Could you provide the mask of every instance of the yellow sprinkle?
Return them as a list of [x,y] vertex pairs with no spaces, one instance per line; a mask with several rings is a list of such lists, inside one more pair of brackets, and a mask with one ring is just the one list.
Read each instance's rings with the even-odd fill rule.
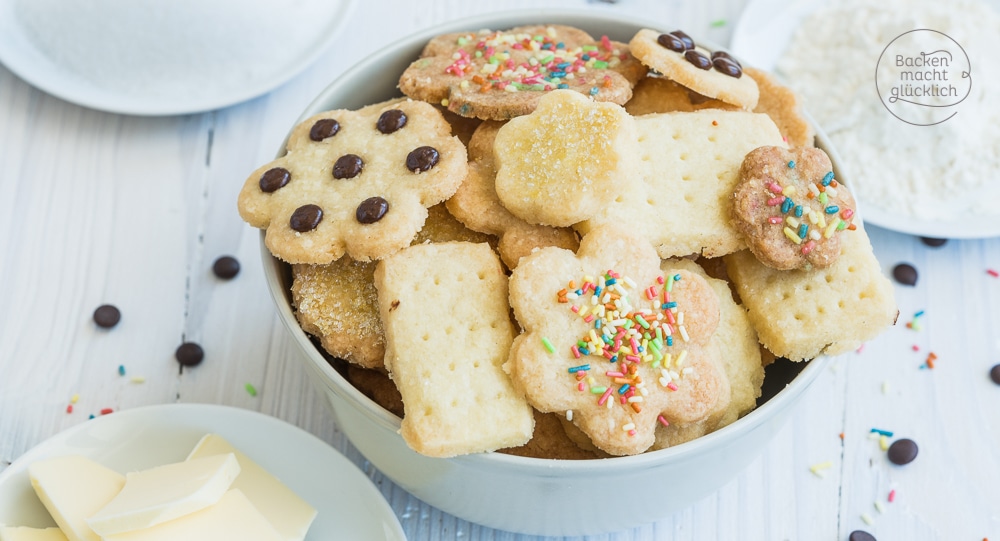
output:
[[146,379],[145,377],[141,376],[134,376],[132,377],[131,378],[131,382],[134,383],[138,384],[145,383]]
[[824,238],[831,238],[836,231],[840,221],[838,218],[838,220],[831,222],[824,230],[823,234]]
[[79,394],[73,394],[70,400],[70,401],[72,404],[76,404],[78,402],[79,398]]
[[889,446],[888,439],[885,435],[881,435],[879,438],[879,444],[880,448],[883,452],[887,450]]
[[889,388],[889,382],[887,381],[883,381],[881,389],[883,394],[888,394]]
[[786,219],[786,223],[792,228],[796,229],[799,227],[800,223],[798,219],[793,216],[787,216]]
[[818,477],[823,478],[825,477],[825,471],[823,470],[829,469],[833,465],[831,461],[826,461],[814,465],[810,467],[810,472]]
[[782,191],[782,195],[786,196],[787,197],[792,197],[795,195],[796,191],[796,187],[793,185],[787,185]]
[[447,107],[449,104],[450,103],[448,98],[443,98],[440,103],[442,107]]
[[687,354],[687,350],[682,350],[679,354],[674,364],[678,367],[683,366],[684,363],[686,359]]
[[464,80],[460,83],[460,88],[463,90],[468,90],[469,86],[469,81],[465,80]]
[[801,240],[795,231],[794,231],[788,227],[783,227],[783,231],[786,237],[797,245],[801,244]]
[[818,227],[822,229],[827,227],[827,223],[824,214],[820,213],[817,213],[818,217],[818,224],[817,222]]
[[874,501],[874,506],[879,513],[884,513],[885,509],[883,505],[880,501]]
[[868,525],[870,526],[874,524],[874,521],[871,516],[867,513],[862,513],[860,518]]
[[812,224],[816,225],[819,223],[820,215],[816,211],[812,210],[811,209],[808,215],[809,219]]
[[663,365],[665,369],[668,369],[672,367],[672,354],[670,353],[665,353],[663,361]]

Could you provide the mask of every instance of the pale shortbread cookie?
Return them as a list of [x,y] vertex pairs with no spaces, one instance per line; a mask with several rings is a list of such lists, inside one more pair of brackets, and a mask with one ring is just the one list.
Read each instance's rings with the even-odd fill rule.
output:
[[296,126],[288,137],[287,154],[255,170],[245,182],[238,201],[240,215],[252,226],[266,229],[265,243],[273,255],[289,263],[329,263],[346,254],[356,260],[379,259],[408,245],[422,226],[427,215],[426,208],[443,201],[452,195],[465,177],[467,166],[465,146],[451,134],[451,127],[434,107],[424,102],[394,100],[355,111],[343,110],[327,111],[313,116]]
[[841,239],[839,257],[833,265],[824,269],[783,271],[764,266],[750,251],[742,251],[725,257],[728,272],[738,290],[762,344],[776,355],[795,361],[811,359],[819,355],[835,355],[857,349],[864,342],[873,338],[895,322],[898,315],[892,285],[882,273],[867,236],[860,224],[857,230]]
[[633,96],[624,106],[627,112],[634,116],[656,113],[681,112],[690,112],[698,110],[707,109],[740,110],[740,107],[701,95],[664,77],[649,76],[639,81],[633,89]]
[[753,109],[758,102],[759,92],[757,85],[753,78],[744,74],[739,77],[733,77],[713,67],[703,70],[685,58],[685,54],[695,52],[712,64],[712,52],[697,46],[682,53],[669,49],[657,41],[662,34],[656,30],[644,29],[637,32],[628,45],[633,55],[642,63],[670,79],[705,96],[738,106],[748,111]]
[[582,241],[577,254],[554,246],[542,249],[522,259],[510,278],[510,303],[524,332],[514,341],[507,366],[515,383],[537,410],[572,415],[572,422],[590,437],[598,448],[614,456],[641,453],[653,445],[655,427],[661,423],[694,423],[709,415],[720,400],[729,400],[729,384],[707,346],[719,322],[719,300],[702,277],[684,270],[662,273],[656,252],[647,242],[624,229],[609,225],[592,231]]
[[661,258],[680,257],[697,254],[707,257],[717,257],[744,248],[743,240],[731,223],[731,195],[737,181],[737,174],[745,155],[755,148],[766,145],[784,145],[776,126],[766,115],[737,111],[704,110],[695,112],[655,114],[637,117],[640,186],[621,190],[590,219],[575,226],[582,233],[602,224],[613,223],[623,224],[642,235],[655,246]]
[[401,434],[411,449],[428,456],[445,457],[522,445],[530,439],[534,423],[532,410],[502,367],[516,332],[511,321],[507,299],[507,279],[499,258],[487,243],[454,242],[411,246],[379,262],[375,274],[380,313],[386,336],[385,365],[401,393],[406,414],[402,421]]
[[499,237],[498,251],[507,268],[515,268],[520,258],[541,247],[554,246],[575,250],[578,246],[578,239],[574,230],[567,228],[557,228],[529,223],[513,215],[501,205],[495,186],[496,166],[493,154],[493,144],[502,123],[494,121],[484,121],[473,135],[468,146],[469,166],[468,175],[454,196],[445,203],[452,214],[470,229]]
[[752,77],[758,84],[760,95],[758,102],[752,111],[766,114],[773,120],[790,147],[814,147],[815,129],[805,116],[800,97],[791,89],[780,84],[774,76],[766,71],[747,66],[744,70],[745,75]]
[[[323,265],[299,264],[292,266],[292,301],[296,311],[296,317],[303,330],[319,339],[324,349],[333,356],[367,368],[382,368],[385,345],[381,322],[379,318],[374,276],[375,262],[353,260],[347,256],[331,263]],[[481,242],[494,242],[488,236],[468,229],[451,215],[442,203],[428,209],[428,218],[412,243],[460,241]]]
[[657,428],[655,449],[677,445],[731,424],[754,408],[760,395],[764,377],[764,372],[757,335],[749,319],[746,309],[734,300],[728,282],[710,276],[708,272],[699,265],[688,259],[663,261],[661,267],[665,272],[672,268],[683,269],[702,276],[714,290],[720,301],[720,323],[711,341],[721,350],[719,356],[730,387],[730,400],[723,408],[716,408],[714,415],[703,421],[684,425],[679,423]]
[[500,201],[512,214],[530,223],[563,227],[572,225],[593,215],[624,185],[633,184],[637,162],[634,156],[635,134],[634,121],[620,105],[595,102],[576,92],[565,90],[556,90],[544,96],[532,114],[511,120],[499,129],[493,144],[497,170],[495,186]]
[[443,104],[458,115],[484,119],[503,120],[530,113],[547,92],[558,89],[567,89],[603,102],[623,104],[630,98],[632,85],[648,71],[629,53],[627,45],[604,38],[596,40],[581,29],[559,25],[530,25],[503,31],[486,30],[439,35],[425,46],[420,58],[414,61],[400,77],[399,86],[403,93],[416,99]]

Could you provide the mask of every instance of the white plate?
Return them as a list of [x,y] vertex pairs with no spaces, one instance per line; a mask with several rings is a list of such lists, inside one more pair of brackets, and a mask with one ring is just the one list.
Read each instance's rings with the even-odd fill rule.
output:
[[217,433],[277,477],[318,510],[318,514],[305,541],[344,539],[406,541],[402,528],[387,502],[358,468],[326,443],[305,431],[275,418],[248,410],[216,405],[171,404],[137,408],[95,418],[55,435],[24,454],[0,474],[0,523],[36,527],[55,526],[48,513],[34,494],[27,473],[28,464],[44,458],[73,454],[85,456],[122,473],[183,460],[205,433]]
[[352,12],[355,0],[297,0],[291,3],[260,0],[95,0],[68,3],[64,0],[0,0],[0,63],[32,85],[65,100],[99,110],[136,115],[166,115],[191,113],[221,108],[264,94],[295,76],[319,57],[332,43]]
[[[830,0],[750,0],[735,25],[731,40],[731,50],[750,64],[772,72],[792,38],[795,30],[803,20],[824,5],[828,4]],[[858,200],[864,222],[899,232],[928,237],[960,239],[965,238],[986,238],[1000,236],[1000,215],[968,215],[952,221],[929,220],[885,209],[869,201]]]

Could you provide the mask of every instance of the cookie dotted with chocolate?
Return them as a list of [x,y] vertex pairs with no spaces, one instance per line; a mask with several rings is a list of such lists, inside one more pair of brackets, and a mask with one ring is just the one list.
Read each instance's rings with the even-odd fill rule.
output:
[[779,83],[775,76],[765,71],[750,67],[746,67],[744,71],[757,82],[760,94],[758,102],[754,108],[754,112],[767,114],[776,124],[789,146],[794,147],[814,147],[815,130],[805,115],[799,96],[789,88]]
[[856,210],[856,203],[850,192],[835,180],[831,162],[825,152],[816,148],[787,149],[765,145],[752,151],[745,156],[738,175],[739,180],[732,195],[733,225],[742,234],[750,251],[764,264],[779,270],[828,267],[834,263],[840,252],[840,233],[857,227],[852,223]]
[[699,46],[686,34],[679,30],[665,34],[649,29],[641,29],[628,44],[631,52],[641,62],[669,79],[702,95],[750,110],[756,106],[759,95],[758,87],[753,78],[744,74],[741,63],[724,51],[709,51]]
[[656,425],[694,423],[708,416],[720,402],[729,400],[729,383],[712,354],[710,340],[720,320],[718,298],[702,277],[684,270],[661,272],[659,256],[648,242],[617,226],[594,229],[583,239],[577,253],[554,247],[544,248],[522,259],[510,278],[510,304],[524,332],[513,343],[506,366],[513,381],[538,411],[563,413],[603,451],[616,456],[641,453],[653,444]]
[[637,83],[633,90],[633,96],[624,106],[627,112],[634,116],[657,113],[680,112],[690,112],[705,109],[740,110],[740,107],[707,97],[666,78],[658,76],[650,76],[644,78]]
[[534,249],[547,246],[555,246],[575,250],[579,243],[576,233],[571,229],[531,224],[513,215],[500,203],[495,184],[497,171],[493,153],[494,141],[502,123],[495,121],[484,121],[473,134],[468,147],[469,165],[468,175],[454,196],[445,203],[450,213],[472,230],[499,237],[498,251],[505,265],[511,269],[516,267],[520,258],[531,253]]
[[358,261],[380,259],[408,245],[423,224],[429,207],[451,197],[465,177],[467,168],[466,148],[451,132],[450,126],[432,105],[412,100],[394,100],[356,110],[333,110],[314,115],[294,128],[289,137],[286,154],[255,170],[246,181],[240,193],[238,203],[240,214],[251,226],[266,229],[265,244],[275,256],[289,263],[330,263],[346,254]]
[[442,104],[461,116],[485,119],[504,120],[531,112],[546,92],[562,88],[573,90],[597,100],[623,104],[630,98],[632,87],[648,70],[630,54],[627,45],[603,37],[597,40],[582,30],[562,25],[533,25],[518,27],[505,31],[486,30],[442,35],[434,38],[425,47],[420,58],[412,63],[401,76],[399,86],[403,93],[415,99]]

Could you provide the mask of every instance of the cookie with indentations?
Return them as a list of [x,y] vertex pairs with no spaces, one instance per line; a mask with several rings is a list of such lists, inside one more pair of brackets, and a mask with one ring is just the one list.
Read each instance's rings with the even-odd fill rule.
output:
[[428,208],[450,197],[465,177],[467,166],[465,146],[451,134],[451,127],[431,104],[411,100],[395,100],[355,110],[333,110],[314,115],[294,128],[289,136],[286,154],[257,169],[245,182],[238,199],[239,213],[251,226],[266,229],[265,243],[273,255],[289,263],[330,263],[346,254],[357,261],[380,259],[408,245],[423,225]]
[[615,225],[595,229],[582,239],[578,253],[550,246],[521,259],[510,279],[510,304],[524,332],[514,340],[507,365],[513,380],[534,407],[543,412],[559,412],[590,437],[596,447],[612,455],[629,455],[643,452],[653,444],[657,425],[695,423],[709,416],[721,401],[729,401],[729,384],[709,343],[720,319],[718,298],[702,277],[685,270],[661,270],[659,257],[648,242]]
[[576,232],[569,228],[557,228],[529,223],[511,214],[500,202],[496,189],[496,165],[493,154],[493,147],[496,136],[503,123],[495,121],[485,121],[475,131],[468,146],[469,164],[468,175],[454,196],[445,203],[450,213],[471,229],[499,237],[498,249],[501,257],[508,268],[514,269],[521,257],[529,254],[538,247],[557,246],[573,250],[579,245]]
[[407,68],[400,78],[399,87],[408,97],[442,105],[461,116],[485,119],[504,120],[532,112],[543,95],[552,90],[564,88],[583,94],[595,100],[623,104],[630,98],[632,86],[648,71],[630,53],[627,46],[604,37],[596,39],[580,29],[559,25],[530,25],[503,31],[487,30],[446,34],[434,38],[426,45],[420,57]]
[[830,159],[823,150],[811,147],[790,149],[764,145],[748,153],[743,160],[732,196],[733,223],[743,236],[750,251],[765,265],[781,270],[830,267],[839,255],[842,235],[851,233],[856,227],[853,223],[857,204],[848,189],[836,180]]
[[756,106],[759,96],[759,89],[753,78],[743,73],[742,66],[734,57],[723,51],[711,51],[698,45],[686,34],[679,30],[666,34],[650,29],[641,29],[628,44],[632,54],[644,64],[671,80],[704,96],[737,106],[749,111]]

